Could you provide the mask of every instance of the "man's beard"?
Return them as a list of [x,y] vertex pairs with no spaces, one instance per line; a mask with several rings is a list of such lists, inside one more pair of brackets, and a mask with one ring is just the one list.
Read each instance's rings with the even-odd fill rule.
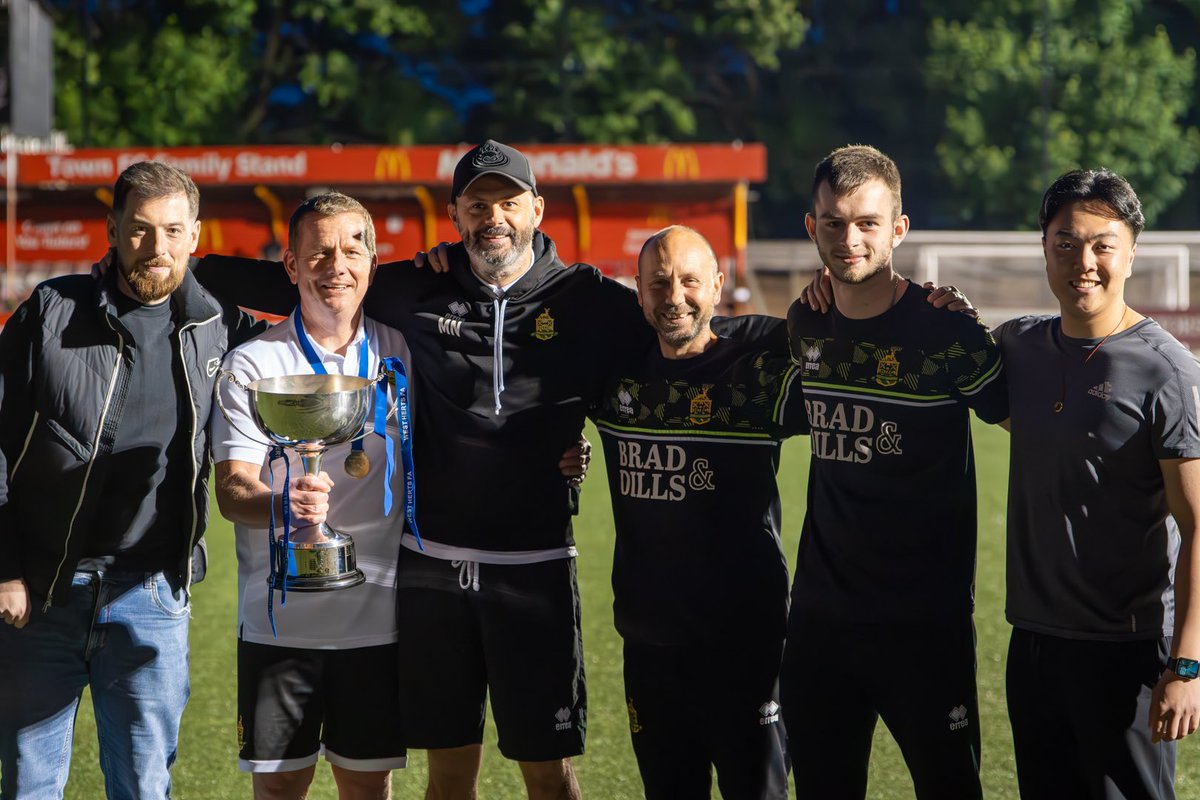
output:
[[[849,285],[859,285],[867,282],[887,269],[891,262],[893,250],[889,249],[885,252],[878,252],[872,253],[869,261],[864,265],[852,268],[836,267],[829,267],[829,272],[833,280]],[[837,264],[839,260],[827,252],[823,252],[817,249],[824,265]]]
[[[656,310],[648,319],[649,323],[663,340],[672,347],[681,348],[689,344],[708,329],[713,315],[712,308],[702,312],[696,307],[686,304],[682,306],[663,307]],[[669,327],[664,315],[681,311],[692,313],[693,325],[689,328]]]
[[[532,242],[534,230],[532,226],[522,229],[505,226],[493,226],[473,232],[463,232],[465,246],[474,263],[494,278],[507,274],[520,258],[526,255]],[[481,242],[484,236],[508,235],[510,244],[506,250],[499,247],[489,247]]]
[[[140,262],[136,268],[128,267],[122,262],[119,266],[121,275],[132,292],[143,303],[154,303],[165,299],[182,283],[186,268],[175,268],[171,260],[154,258]],[[147,269],[164,266],[172,268],[170,273],[164,277],[157,277],[149,273]]]

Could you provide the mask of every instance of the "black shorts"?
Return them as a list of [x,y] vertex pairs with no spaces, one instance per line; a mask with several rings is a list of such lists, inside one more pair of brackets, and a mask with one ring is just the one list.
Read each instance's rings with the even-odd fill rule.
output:
[[322,749],[328,762],[351,771],[382,771],[406,767],[406,751],[401,740],[396,686],[397,648],[395,644],[341,650],[299,649],[238,641],[238,709],[239,767],[246,772],[289,772],[313,765]]
[[574,559],[560,559],[533,564],[499,565],[445,561],[402,549],[398,574],[397,621],[403,655],[400,661],[400,705],[405,728],[403,741],[409,748],[436,749],[482,743],[486,698],[489,692],[502,754],[517,761],[550,761],[583,753],[586,725],[586,700],[580,624],[580,608]]
[[1167,800],[1174,797],[1176,742],[1151,742],[1149,723],[1152,691],[1166,667],[1171,641],[1165,638],[1116,642],[1067,639],[1013,628],[1008,654],[1006,684],[1020,794],[1024,799]]
[[786,800],[788,789],[785,738],[779,703],[778,680],[783,643],[779,633],[774,638],[718,648],[709,646],[681,647],[624,643],[624,677],[632,742],[648,800],[672,800],[710,797],[713,767],[721,796],[727,800]]
[[981,737],[977,695],[974,626],[969,617],[945,626],[833,626],[808,622],[794,615],[789,621],[788,638],[781,679],[781,692],[798,800],[866,797],[868,766],[874,729],[880,716],[898,743],[911,775],[918,800],[970,800],[983,796],[979,779]]

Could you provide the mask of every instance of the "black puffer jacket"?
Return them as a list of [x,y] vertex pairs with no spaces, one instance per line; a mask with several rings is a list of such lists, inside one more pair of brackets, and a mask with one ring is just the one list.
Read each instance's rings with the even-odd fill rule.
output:
[[[100,493],[119,421],[122,417],[130,368],[127,333],[117,318],[112,300],[117,290],[114,269],[101,279],[88,275],[67,275],[41,283],[15,312],[0,336],[0,580],[24,579],[36,603],[63,602],[88,535],[88,527],[105,509]],[[233,306],[224,307],[188,273],[171,298],[179,321],[171,340],[181,355],[185,373],[177,391],[191,400],[191,412],[182,422],[192,441],[191,530],[180,552],[177,577],[185,588],[203,576],[205,566],[202,536],[206,525],[210,463],[207,428],[217,371],[226,350],[266,328]]]

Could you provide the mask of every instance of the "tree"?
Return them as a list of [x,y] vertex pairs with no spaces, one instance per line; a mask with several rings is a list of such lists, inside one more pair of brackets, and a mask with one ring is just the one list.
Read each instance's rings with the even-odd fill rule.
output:
[[507,4],[496,3],[488,14],[500,36],[480,36],[470,45],[477,58],[464,53],[464,61],[497,96],[488,113],[488,123],[515,132],[514,138],[614,142],[650,142],[700,138],[731,139],[746,135],[758,95],[760,73],[778,70],[781,53],[800,46],[806,23],[791,0],[718,0],[705,4],[660,0],[631,3],[618,0],[519,0]]
[[447,31],[455,30],[454,6],[383,0],[271,0],[263,3],[241,0],[85,4],[82,11],[61,0],[56,27],[57,123],[75,144],[101,146],[162,145],[259,142],[397,141],[425,137],[441,140],[457,127],[454,112],[412,64],[423,55],[439,52]]
[[983,0],[959,18],[935,17],[929,28],[930,54],[926,62],[926,83],[945,104],[944,130],[936,148],[937,160],[947,180],[946,207],[959,209],[961,223],[992,228],[1033,225],[1041,193],[1053,178],[1070,168],[1106,166],[1126,176],[1138,190],[1150,221],[1184,191],[1187,176],[1200,162],[1200,132],[1186,121],[1192,111],[1197,56],[1192,48],[1177,51],[1166,28],[1143,14],[1140,0]]
[[727,139],[747,130],[760,72],[778,68],[779,52],[800,45],[805,22],[791,0],[717,0],[705,5],[666,0],[631,3],[620,0],[461,0],[457,3],[375,0],[184,0],[177,2],[75,4],[57,0],[58,124],[78,144],[108,145],[267,142],[385,141],[403,143],[508,138],[519,141],[573,141],[648,142],[697,137]]

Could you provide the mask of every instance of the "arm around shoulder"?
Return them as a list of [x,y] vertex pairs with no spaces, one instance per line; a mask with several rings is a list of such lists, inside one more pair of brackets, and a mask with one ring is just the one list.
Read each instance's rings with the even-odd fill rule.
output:
[[411,319],[411,303],[421,292],[421,287],[437,280],[444,280],[442,274],[431,269],[417,267],[411,259],[379,264],[363,302],[364,311],[369,318],[405,332]]
[[194,271],[196,279],[208,290],[222,299],[244,307],[279,315],[286,315],[295,307],[298,301],[296,290],[289,278],[282,262],[260,260],[234,256],[208,255],[199,260]]
[[1008,391],[1001,350],[989,328],[981,321],[958,312],[947,312],[958,329],[956,345],[947,355],[946,364],[956,391],[981,421],[994,424],[1007,420],[1009,416]]

